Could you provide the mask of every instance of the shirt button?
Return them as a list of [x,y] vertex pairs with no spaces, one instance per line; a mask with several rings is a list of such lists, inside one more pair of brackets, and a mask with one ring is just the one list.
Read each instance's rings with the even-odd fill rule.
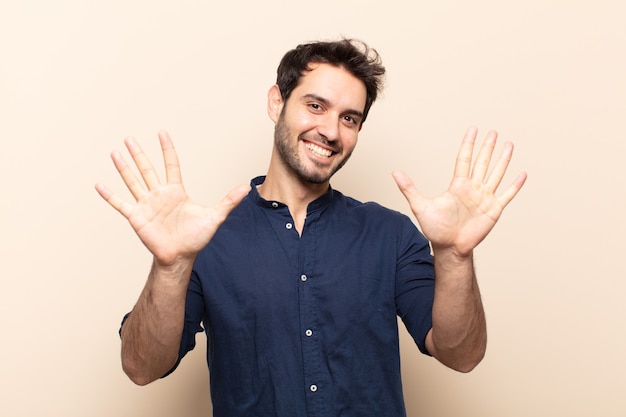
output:
[[302,276],[301,274],[301,281],[305,282],[307,280],[307,276],[303,274]]
[[273,208],[277,208],[278,207],[278,203],[276,202],[272,202],[272,204],[271,204]]
[[292,229],[293,226],[292,223],[288,223],[284,226],[289,230]]
[[308,329],[305,332],[306,336],[308,337],[312,336],[313,333],[312,330]]
[[310,391],[312,392],[316,392],[318,388],[315,384],[314,384],[310,386]]

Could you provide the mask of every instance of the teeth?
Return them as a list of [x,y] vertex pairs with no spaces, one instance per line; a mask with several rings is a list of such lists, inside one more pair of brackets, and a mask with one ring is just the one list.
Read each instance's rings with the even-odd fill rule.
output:
[[305,146],[317,156],[320,157],[329,157],[332,155],[332,151],[323,148],[319,146],[312,143],[305,143]]

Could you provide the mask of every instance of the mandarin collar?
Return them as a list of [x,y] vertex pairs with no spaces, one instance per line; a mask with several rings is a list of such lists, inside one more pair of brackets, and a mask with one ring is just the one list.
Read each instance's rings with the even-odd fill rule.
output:
[[[284,203],[274,200],[265,200],[259,193],[257,187],[265,181],[266,176],[259,176],[252,179],[250,183],[251,187],[249,197],[258,205],[262,207],[271,208],[275,209],[279,207],[288,207]],[[335,193],[330,184],[327,192],[310,203],[307,208],[307,214],[327,206],[332,200]]]

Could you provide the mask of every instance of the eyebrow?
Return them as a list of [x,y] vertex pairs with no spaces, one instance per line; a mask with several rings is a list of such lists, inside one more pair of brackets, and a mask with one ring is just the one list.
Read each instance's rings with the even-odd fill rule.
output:
[[[312,99],[316,101],[318,101],[328,107],[331,104],[329,100],[323,97],[313,94],[310,93],[303,96],[302,95],[302,99]],[[357,110],[351,109],[349,109],[345,111],[344,110],[343,114],[353,115],[362,119],[363,117],[363,112],[361,112]]]

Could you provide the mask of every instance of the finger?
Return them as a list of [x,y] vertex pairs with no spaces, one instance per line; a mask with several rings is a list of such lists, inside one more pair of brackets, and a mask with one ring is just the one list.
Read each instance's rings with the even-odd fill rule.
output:
[[486,184],[488,188],[495,192],[502,180],[505,174],[512,156],[514,146],[511,142],[507,142],[497,162],[489,176],[487,180]]
[[145,190],[143,185],[138,179],[133,171],[130,167],[126,162],[119,151],[115,151],[110,155],[117,170],[120,174],[125,184],[137,201],[145,194]]
[[490,165],[497,138],[497,132],[493,131],[489,131],[484,141],[481,147],[473,167],[471,176],[473,180],[481,182],[484,180]]
[[462,177],[466,178],[469,177],[471,167],[471,163],[474,145],[477,133],[477,129],[472,126],[466,131],[460,148],[457,157],[454,172],[454,177]]
[[229,192],[218,204],[213,207],[215,209],[216,219],[220,224],[224,221],[229,214],[243,199],[249,193],[250,189],[250,185],[240,185]]
[[148,190],[150,190],[160,185],[157,173],[154,169],[152,164],[145,154],[140,146],[134,139],[129,137],[125,139],[125,144],[131,155],[146,185]]
[[499,198],[503,208],[507,206],[519,192],[525,183],[527,178],[527,173],[522,171],[516,178],[513,182],[505,191]]
[[128,219],[133,209],[132,205],[127,203],[117,196],[112,193],[105,185],[98,183],[95,187],[99,195],[110,205],[121,214]]
[[182,179],[178,157],[170,136],[166,131],[160,131],[158,134],[162,151],[166,172],[166,178],[168,185],[173,183],[182,184]]
[[419,192],[410,178],[407,174],[399,170],[395,170],[391,173],[399,189],[407,200],[411,208],[415,212],[420,212],[423,206],[424,198]]

